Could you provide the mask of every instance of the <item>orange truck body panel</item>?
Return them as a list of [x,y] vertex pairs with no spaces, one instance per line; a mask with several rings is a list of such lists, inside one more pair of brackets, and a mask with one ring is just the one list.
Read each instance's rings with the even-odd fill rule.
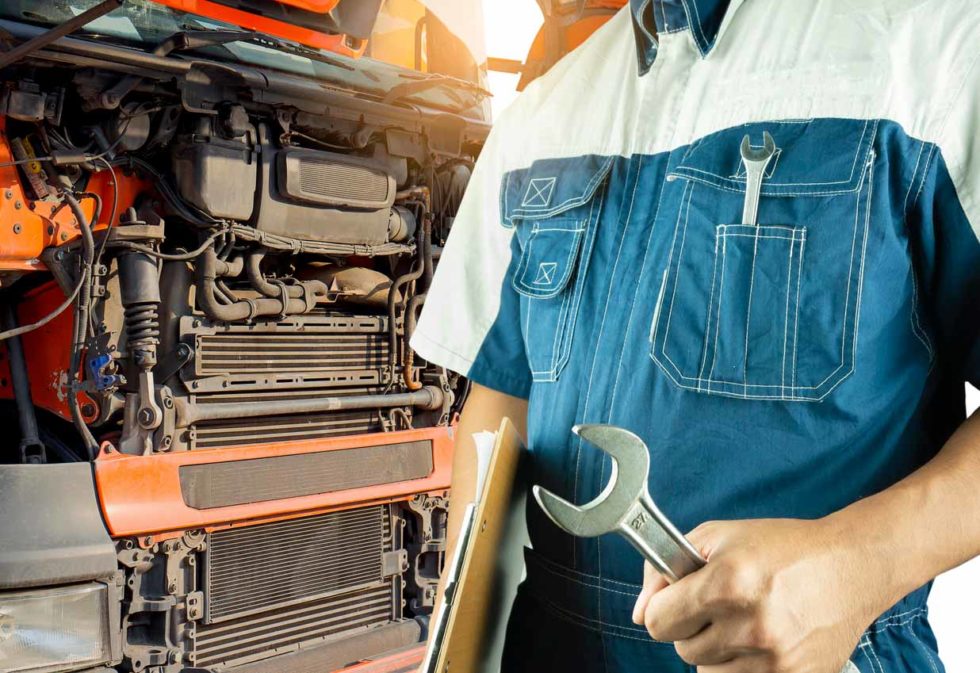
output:
[[[113,537],[142,536],[147,544],[178,536],[188,529],[212,530],[406,500],[419,493],[442,494],[450,487],[454,428],[445,426],[412,430],[291,442],[138,456],[120,454],[105,443],[95,465],[95,477],[104,517],[110,533]],[[181,493],[180,470],[182,466],[350,449],[420,440],[431,440],[433,449],[433,470],[426,478],[292,498],[205,509],[193,509],[185,503]]]
[[[58,208],[55,203],[44,200],[35,200],[26,193],[16,165],[7,165],[15,161],[5,127],[5,119],[0,115],[0,271],[33,271],[46,269],[39,257],[45,248],[69,243],[80,236],[80,230],[73,214],[67,207]],[[112,177],[110,171],[100,171],[93,176],[86,190],[100,196],[103,204],[102,213],[103,218],[93,229],[98,230],[108,226],[108,218],[113,209]],[[119,203],[115,210],[117,219],[134,201],[138,194],[148,190],[149,183],[124,176],[121,171],[115,170],[119,194]],[[80,204],[84,215],[91,220],[95,207],[94,199],[81,199]]]
[[[322,32],[299,26],[206,0],[153,0],[153,1],[176,10],[194,14],[296,42],[314,48],[333,52],[356,58],[362,56],[368,44],[365,40],[353,40],[346,35]],[[283,0],[282,4],[290,5],[304,10],[322,13],[328,12],[337,4],[337,0]]]

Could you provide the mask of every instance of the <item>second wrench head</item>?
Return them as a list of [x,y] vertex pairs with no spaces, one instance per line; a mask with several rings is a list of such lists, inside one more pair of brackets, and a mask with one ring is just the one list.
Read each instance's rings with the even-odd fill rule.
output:
[[767,162],[776,153],[776,146],[774,140],[767,130],[763,132],[763,147],[759,148],[751,145],[751,140],[749,135],[744,135],[740,148],[740,152],[743,159],[748,162]]
[[582,506],[572,504],[551,492],[536,485],[532,490],[537,501],[548,517],[558,526],[573,535],[581,537],[594,537],[616,530],[639,498],[646,492],[650,460],[647,446],[637,435],[625,429],[609,425],[578,425],[572,429],[578,436],[601,449],[612,457],[612,469],[608,483],[598,497]]

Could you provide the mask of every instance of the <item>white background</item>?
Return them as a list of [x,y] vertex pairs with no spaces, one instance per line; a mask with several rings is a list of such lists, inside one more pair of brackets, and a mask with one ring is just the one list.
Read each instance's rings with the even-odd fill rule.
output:
[[[976,616],[977,607],[980,603],[980,558],[975,560],[940,577],[936,581],[930,601],[930,619],[939,642],[940,654],[947,668],[947,673],[976,673],[980,668],[980,658],[977,654],[978,620]],[[973,411],[980,407],[980,394],[975,389],[967,388],[968,411]]]
[[[975,616],[980,602],[980,558],[938,578],[930,600],[930,617],[939,642],[940,652],[949,673],[977,673],[980,669],[980,658],[976,653],[980,636],[980,620]],[[487,26],[487,42],[488,56],[524,60],[530,44],[541,23],[541,15],[534,0],[493,0],[484,3]],[[492,104],[494,115],[499,115],[516,96],[515,88],[518,77],[510,74],[490,73],[490,87],[494,94]],[[971,412],[980,406],[980,393],[970,388],[968,392],[968,407]]]

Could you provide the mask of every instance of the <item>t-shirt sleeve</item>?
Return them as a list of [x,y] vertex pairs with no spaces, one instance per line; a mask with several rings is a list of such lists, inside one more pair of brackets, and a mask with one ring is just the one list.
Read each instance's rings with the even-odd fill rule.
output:
[[924,302],[936,329],[936,358],[949,374],[980,387],[980,66],[974,65],[950,107],[929,167],[924,177],[915,207],[922,226],[917,253],[924,296],[919,297],[920,305]]
[[416,329],[411,338],[411,347],[426,360],[462,374],[478,384],[514,396],[526,398],[530,392],[531,376],[521,329],[519,297],[512,285],[514,267],[512,247],[513,229],[503,226],[499,203],[505,147],[508,135],[499,122],[491,133],[477,163],[441,256]]

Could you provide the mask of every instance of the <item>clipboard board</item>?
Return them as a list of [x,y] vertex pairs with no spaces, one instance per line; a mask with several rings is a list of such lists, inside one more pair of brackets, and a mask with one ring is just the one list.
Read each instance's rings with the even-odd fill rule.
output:
[[521,437],[508,418],[504,418],[497,432],[480,499],[468,507],[460,533],[456,557],[449,563],[444,607],[433,626],[433,632],[420,673],[498,673],[506,626],[517,585],[523,578],[523,548],[527,540],[524,509],[526,487],[520,478],[520,465],[524,447]]

